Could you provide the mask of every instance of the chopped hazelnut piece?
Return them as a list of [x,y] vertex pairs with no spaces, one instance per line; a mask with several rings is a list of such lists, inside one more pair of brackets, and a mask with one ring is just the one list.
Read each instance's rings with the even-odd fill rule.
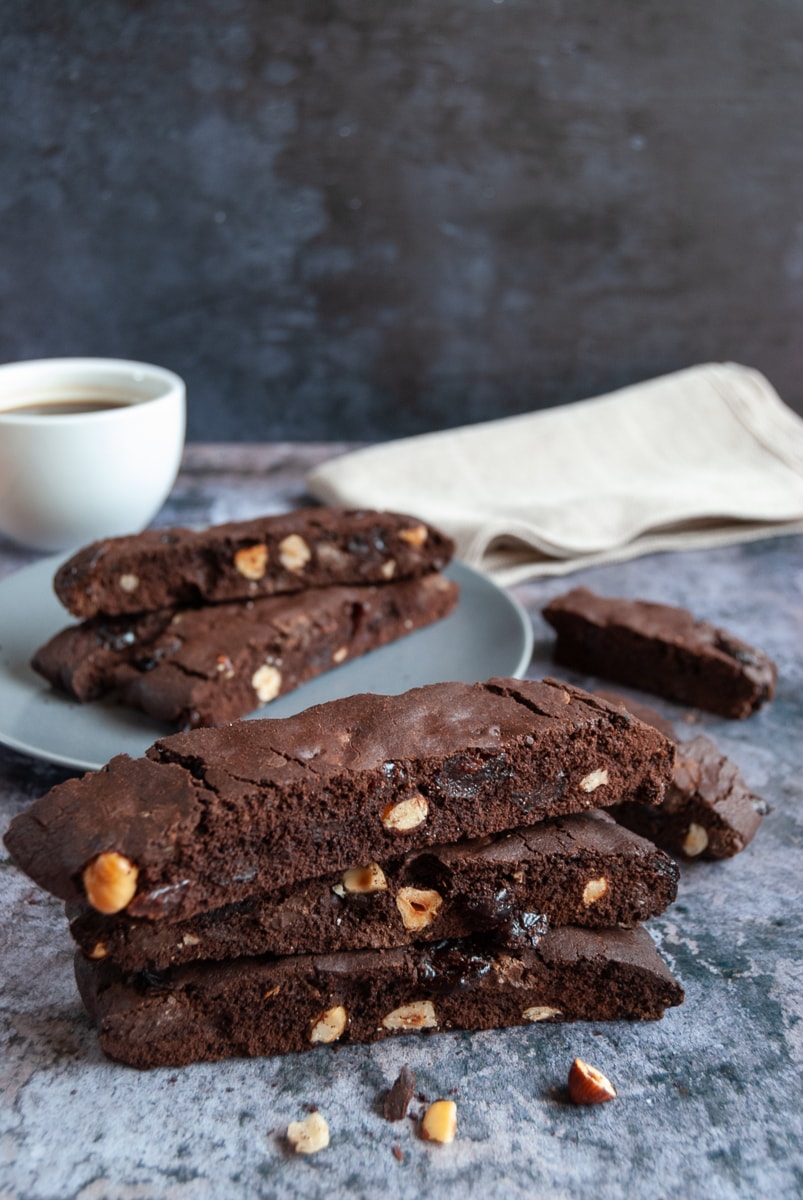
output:
[[328,1009],[317,1019],[311,1030],[309,1039],[312,1044],[329,1044],[339,1039],[345,1030],[347,1023],[347,1011],[341,1004]]
[[215,669],[217,673],[221,674],[222,678],[226,680],[233,678],[235,674],[234,666],[228,655],[222,654],[218,654],[215,660]]
[[426,820],[428,813],[428,804],[426,799],[421,795],[417,793],[407,799],[386,806],[381,815],[382,824],[389,831],[405,832],[417,827]]
[[437,1020],[433,1003],[428,1000],[419,1000],[401,1006],[393,1010],[383,1018],[382,1023],[383,1027],[389,1030],[402,1030],[409,1031],[437,1027]]
[[333,543],[319,540],[316,544],[316,557],[320,566],[333,573],[344,570],[349,561],[349,557],[340,547]]
[[253,674],[251,683],[259,700],[263,703],[267,703],[277,697],[281,691],[282,677],[280,671],[273,665],[265,664]]
[[428,531],[425,525],[421,524],[414,527],[400,530],[398,535],[401,540],[412,546],[417,548],[423,546],[428,537]]
[[590,1105],[608,1101],[616,1097],[616,1090],[608,1079],[599,1070],[580,1059],[576,1057],[569,1072],[568,1083],[569,1096],[576,1105]]
[[579,785],[582,790],[586,792],[592,792],[608,783],[608,773],[606,768],[600,768],[591,772],[582,779]]
[[140,581],[137,575],[132,573],[126,573],[119,577],[119,586],[124,592],[129,593],[136,591],[139,586]]
[[290,1123],[287,1130],[287,1138],[293,1148],[297,1153],[312,1154],[324,1149],[329,1143],[329,1128],[327,1122],[319,1112],[315,1111],[309,1114],[304,1120]]
[[561,1010],[547,1006],[533,1006],[526,1009],[522,1012],[522,1018],[527,1021],[534,1022],[549,1020],[553,1018],[561,1016]]
[[197,946],[201,944],[201,939],[195,935],[189,934],[184,934],[181,940],[182,946],[187,947]]
[[381,867],[377,863],[373,862],[364,867],[353,868],[344,872],[342,878],[342,888],[344,893],[353,894],[372,894],[387,889],[387,880]]
[[682,847],[684,854],[690,857],[694,857],[702,853],[707,847],[709,843],[708,833],[703,826],[692,822],[689,827],[685,838]]
[[108,956],[108,950],[105,944],[101,941],[95,944],[87,953],[87,957],[91,960],[95,961],[100,960]]
[[267,546],[261,542],[239,549],[234,556],[234,565],[238,573],[248,580],[255,581],[261,580],[266,573],[269,556]]
[[342,646],[333,652],[332,658],[333,662],[340,664],[347,658],[348,652],[348,646]]
[[450,1100],[437,1100],[429,1106],[423,1118],[421,1126],[421,1136],[426,1140],[434,1141],[443,1144],[451,1143],[455,1138],[457,1127],[457,1110],[455,1102]]
[[294,573],[303,570],[311,558],[311,551],[306,541],[299,534],[290,534],[279,543],[279,558],[282,565],[285,569]]
[[584,905],[589,906],[601,899],[608,892],[608,881],[604,876],[600,878],[589,880],[585,886],[582,897]]
[[380,574],[385,580],[389,580],[393,578],[396,572],[396,563],[394,559],[389,559],[384,563],[380,569]]
[[396,905],[406,929],[411,930],[420,930],[432,924],[442,906],[443,900],[440,894],[434,889],[419,889],[411,887],[400,888],[396,898]]
[[126,857],[114,851],[100,853],[83,871],[83,883],[87,898],[91,906],[103,914],[111,915],[123,910],[135,896],[139,869]]

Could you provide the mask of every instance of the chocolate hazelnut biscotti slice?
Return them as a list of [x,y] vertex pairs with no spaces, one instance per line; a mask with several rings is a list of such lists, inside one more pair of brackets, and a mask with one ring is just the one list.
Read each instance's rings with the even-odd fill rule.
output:
[[615,807],[610,813],[617,821],[674,854],[687,858],[715,860],[731,857],[742,851],[753,839],[768,808],[765,801],[751,791],[736,764],[721,752],[713,740],[702,734],[688,741],[680,741],[671,723],[650,707],[612,693],[597,693],[614,704],[618,704],[642,721],[655,726],[677,743],[678,750],[671,782],[660,805],[652,808],[631,801]]
[[419,578],[384,584],[309,588],[302,592],[176,611],[168,609],[134,616],[95,617],[60,632],[35,654],[31,666],[55,686],[83,703],[117,691],[122,702],[181,729],[225,724],[247,714],[326,671],[446,617],[456,606],[459,587],[437,572]]
[[553,655],[556,662],[579,671],[608,679],[731,718],[745,718],[774,697],[777,675],[776,665],[762,652],[724,630],[696,617],[683,608],[637,600],[602,597],[585,588],[577,588],[549,602],[542,614],[558,633]]
[[664,911],[676,898],[678,869],[674,861],[650,842],[625,829],[600,811],[551,819],[499,835],[420,850],[381,865],[375,862],[258,896],[176,923],[132,918],[126,914],[105,917],[87,905],[69,907],[71,933],[89,959],[107,958],[127,970],[160,969],[200,959],[214,960],[266,954],[329,953],[344,950],[391,947],[416,942],[459,938],[493,930],[503,940],[516,931],[542,933],[549,927],[570,924],[586,927],[633,926]]
[[431,1032],[501,1028],[546,1021],[660,1019],[666,1008],[680,1004],[684,995],[644,929],[594,931],[564,926],[519,947],[466,940],[378,951],[368,950],[323,956],[306,955],[275,959],[245,958],[218,963],[196,963],[157,973],[125,974],[108,961],[89,962],[79,951],[75,959],[76,977],[84,1004],[96,1022],[101,1048],[109,1057],[139,1068],[177,1066],[235,1056],[258,1056],[300,1051],[327,1044],[372,1042],[421,1030]]
[[690,741],[681,744],[671,783],[661,805],[654,809],[630,802],[617,806],[614,813],[615,819],[673,853],[684,857],[717,860],[731,857],[741,852],[752,841],[768,808],[766,802],[751,792],[736,764],[725,756],[710,738],[700,735]]
[[181,528],[158,530],[96,542],[75,554],[57,570],[54,585],[57,596],[72,614],[83,619],[100,614],[115,615],[244,599],[337,584],[371,584],[416,577],[445,567],[453,556],[453,542],[434,527],[413,516],[386,512],[308,508],[286,513],[219,525],[200,531]]
[[100,912],[178,920],[302,880],[401,855],[411,850],[534,824],[543,819],[633,799],[658,804],[671,777],[675,746],[655,729],[579,689],[550,680],[493,679],[483,684],[438,683],[393,696],[357,695],[319,705],[287,718],[245,721],[215,729],[199,729],[160,739],[141,760],[118,755],[104,769],[58,785],[12,821],[4,841],[19,866],[44,888],[68,902],[87,901]]

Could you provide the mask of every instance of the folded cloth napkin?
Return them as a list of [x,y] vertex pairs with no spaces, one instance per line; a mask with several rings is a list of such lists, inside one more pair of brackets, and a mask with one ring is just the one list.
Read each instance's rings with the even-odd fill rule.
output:
[[395,441],[344,454],[315,468],[306,479],[311,493],[328,504],[407,511],[435,523],[456,539],[458,557],[507,585],[538,576],[567,574],[581,568],[661,551],[713,546],[803,531],[803,421],[784,405],[767,380],[755,370],[732,364],[705,364],[568,406]]

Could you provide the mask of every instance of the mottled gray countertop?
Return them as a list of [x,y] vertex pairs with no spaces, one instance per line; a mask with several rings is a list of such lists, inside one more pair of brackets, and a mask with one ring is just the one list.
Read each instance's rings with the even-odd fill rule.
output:
[[[0,862],[0,1044],[0,1199],[171,1200],[200,1197],[407,1197],[594,1198],[783,1198],[803,1195],[803,808],[803,538],[790,536],[713,551],[647,557],[570,577],[604,593],[642,596],[683,604],[765,648],[781,666],[778,696],[770,708],[745,722],[730,722],[652,701],[691,733],[705,729],[741,767],[749,784],[773,806],[751,847],[730,862],[684,865],[678,902],[649,928],[686,990],[686,1003],[657,1023],[552,1025],[503,1032],[414,1036],[293,1056],[142,1073],[104,1060],[73,985],[71,944],[60,904],[36,888],[3,856]],[[271,447],[190,447],[177,487],[158,524],[217,521],[295,506],[303,500],[303,471],[339,447],[278,445]],[[415,1120],[389,1125],[377,1104],[405,1061],[413,1068],[426,1098],[454,1097],[460,1124],[455,1143],[440,1147],[418,1139]],[[65,775],[64,770],[0,748],[0,832],[15,813]],[[618,1100],[594,1109],[576,1109],[564,1100],[568,1066],[579,1055],[603,1069],[619,1088]],[[536,630],[532,676],[550,673],[550,633],[540,616],[541,605],[568,584],[550,579],[515,589]],[[283,1142],[284,1128],[313,1105],[322,1110],[331,1128],[331,1146],[312,1158],[291,1155]],[[0,577],[32,561],[31,556],[0,544]]]

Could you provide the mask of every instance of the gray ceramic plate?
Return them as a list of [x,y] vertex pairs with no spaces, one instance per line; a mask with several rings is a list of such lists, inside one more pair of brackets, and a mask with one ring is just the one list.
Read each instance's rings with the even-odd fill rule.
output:
[[[139,757],[152,742],[170,730],[142,714],[103,700],[82,706],[54,692],[28,665],[33,652],[71,620],[52,592],[52,578],[62,558],[58,556],[40,561],[0,581],[0,742],[32,756],[79,769],[96,769],[120,752]],[[462,564],[454,563],[446,573],[461,586],[458,609],[446,620],[335,669],[255,712],[252,716],[285,717],[311,705],[360,692],[395,694],[420,685],[447,680],[478,681],[493,676],[522,676],[531,658],[533,637],[530,620],[517,601],[484,576]]]

